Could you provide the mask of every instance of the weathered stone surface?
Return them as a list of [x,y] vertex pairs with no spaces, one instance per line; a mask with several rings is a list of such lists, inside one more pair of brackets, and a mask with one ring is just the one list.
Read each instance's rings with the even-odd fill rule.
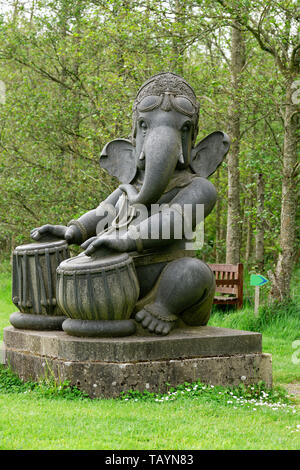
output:
[[63,332],[43,332],[19,330],[9,327],[4,329],[4,341],[6,349],[6,359],[11,368],[24,380],[38,380],[50,374],[61,380],[68,380],[93,397],[116,397],[122,392],[130,389],[156,391],[166,391],[166,383],[175,386],[186,381],[190,382],[200,380],[205,383],[232,386],[244,381],[245,384],[255,383],[262,379],[268,386],[272,386],[272,376],[271,355],[261,354],[261,334],[210,327],[189,328],[176,330],[166,337],[149,336],[107,339],[101,338],[75,338],[68,336]]
[[177,360],[170,360],[127,363],[91,362],[79,362],[65,361],[16,352],[11,350],[7,350],[7,359],[11,367],[22,379],[27,380],[31,379],[36,380],[52,375],[63,381],[68,380],[93,398],[100,397],[118,397],[121,392],[131,390],[162,392],[167,390],[167,384],[174,386],[187,382],[200,380],[204,383],[216,385],[233,386],[240,383],[251,384],[263,380],[270,388],[272,384],[272,375],[271,356],[267,354],[243,354],[230,356],[198,358]]
[[61,331],[43,332],[19,330],[10,327],[4,328],[4,340],[6,347],[20,351],[27,351],[37,355],[45,355],[49,357],[69,361],[133,362],[138,361],[145,361],[166,360],[199,357],[224,356],[239,354],[259,353],[262,351],[261,334],[250,332],[205,326],[197,327],[182,328],[172,331],[168,336],[160,337],[155,335],[141,336],[133,336],[121,338],[84,338],[72,337]]
[[0,364],[5,364],[6,360],[5,359],[5,350],[4,345],[2,341],[0,341]]

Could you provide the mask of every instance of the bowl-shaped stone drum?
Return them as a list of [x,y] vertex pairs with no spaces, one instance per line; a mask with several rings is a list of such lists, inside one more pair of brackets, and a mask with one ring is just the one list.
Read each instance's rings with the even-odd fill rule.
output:
[[111,253],[103,256],[90,257],[83,254],[73,258],[63,261],[57,269],[57,300],[59,305],[62,310],[69,318],[88,321],[110,321],[125,320],[129,319],[137,301],[139,294],[139,286],[132,258],[126,253]]

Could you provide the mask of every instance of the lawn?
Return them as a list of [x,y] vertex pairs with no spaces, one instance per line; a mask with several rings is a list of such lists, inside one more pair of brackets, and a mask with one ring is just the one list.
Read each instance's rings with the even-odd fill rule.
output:
[[[126,401],[122,400],[94,400],[72,397],[73,399],[18,388],[2,388],[0,383],[0,449],[150,449],[300,449],[300,433],[299,402],[292,399],[289,405],[271,406],[254,401],[218,400],[218,396],[223,394],[221,387],[209,395],[204,391],[196,396],[188,391],[174,401],[168,400],[157,402],[140,398]],[[253,310],[249,306],[239,312],[215,312],[210,321],[211,325],[263,331],[263,350],[273,355],[274,384],[282,386],[292,382],[300,382],[300,364],[292,363],[293,341],[300,338],[300,316],[295,303],[288,311],[278,310],[277,314],[266,311],[262,312],[257,320],[253,316]],[[8,324],[9,314],[16,309],[10,302],[11,286],[8,263],[3,263],[0,272],[0,331]]]
[[36,399],[18,394],[0,396],[0,448],[5,449],[149,449],[293,449],[299,448],[299,433],[296,426],[299,422],[299,417],[287,414],[283,411],[243,409],[236,410],[231,407],[208,401],[184,399],[169,403],[124,402],[108,400],[80,401],[69,401],[61,399]]
[[9,321],[8,321],[10,314],[16,311],[16,307],[14,305],[11,300],[11,281],[10,266],[8,262],[0,262],[0,340],[2,340],[3,334],[3,328],[9,325]]

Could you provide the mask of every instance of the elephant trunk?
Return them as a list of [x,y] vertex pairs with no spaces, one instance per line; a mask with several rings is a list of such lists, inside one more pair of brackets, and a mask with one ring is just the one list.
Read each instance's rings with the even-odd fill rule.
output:
[[166,188],[172,176],[178,161],[182,161],[182,149],[181,136],[179,131],[168,126],[161,126],[150,131],[145,140],[143,149],[145,154],[145,175],[143,184],[139,193],[130,185],[122,185],[120,188],[127,193],[131,205],[138,204],[148,205],[157,202],[160,197]]

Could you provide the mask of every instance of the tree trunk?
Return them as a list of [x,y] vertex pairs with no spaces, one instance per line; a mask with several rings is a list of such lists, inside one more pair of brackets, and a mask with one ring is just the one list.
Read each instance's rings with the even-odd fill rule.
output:
[[244,42],[242,33],[236,20],[232,29],[231,54],[231,76],[232,94],[231,103],[229,111],[229,134],[232,141],[231,150],[227,159],[228,165],[228,203],[227,226],[226,249],[226,263],[231,264],[238,264],[240,259],[241,235],[240,205],[239,158],[240,132],[240,104],[241,82],[241,73],[245,61]]
[[256,230],[256,235],[255,254],[256,264],[259,270],[262,270],[264,266],[264,222],[263,218],[264,204],[264,185],[263,174],[259,173],[257,177],[257,207]]
[[174,9],[175,19],[174,24],[177,25],[173,33],[172,42],[173,57],[171,59],[171,70],[178,74],[182,76],[184,75],[184,53],[182,48],[183,44],[183,40],[181,37],[183,27],[184,29],[185,21],[186,7],[183,2],[179,0],[175,0],[174,5]]
[[[219,195],[219,194],[218,194],[215,211],[216,223],[216,233],[215,237],[214,254],[215,261],[218,265],[220,258],[220,240],[221,230],[220,226],[221,220],[221,199]],[[219,168],[216,172],[215,180],[215,184],[217,191],[217,193],[219,193],[220,177],[220,175]]]
[[299,117],[299,110],[296,105],[292,100],[292,96],[293,90],[292,86],[297,77],[289,77],[287,81],[286,100],[284,118],[284,145],[281,208],[280,244],[281,250],[278,257],[275,273],[270,273],[272,282],[272,286],[270,294],[271,299],[281,301],[290,298],[290,283],[296,249],[295,245],[296,223],[296,198],[297,154],[297,113]]
[[33,19],[34,19],[35,5],[35,0],[32,0],[32,2],[30,10],[30,18],[29,20],[30,28],[32,27]]
[[13,11],[12,20],[13,24],[17,26],[17,23],[19,11],[19,0],[14,0],[13,5]]
[[252,251],[252,244],[253,232],[251,220],[251,218],[249,215],[247,222],[247,231],[246,240],[245,259],[245,263],[248,264],[249,264],[249,260],[251,259]]
[[248,201],[245,201],[245,206],[249,208],[249,212],[248,216],[246,220],[246,233],[245,254],[245,263],[248,264],[252,254],[252,249],[253,229],[251,215],[251,210],[253,206],[253,202],[252,195],[250,195]]

